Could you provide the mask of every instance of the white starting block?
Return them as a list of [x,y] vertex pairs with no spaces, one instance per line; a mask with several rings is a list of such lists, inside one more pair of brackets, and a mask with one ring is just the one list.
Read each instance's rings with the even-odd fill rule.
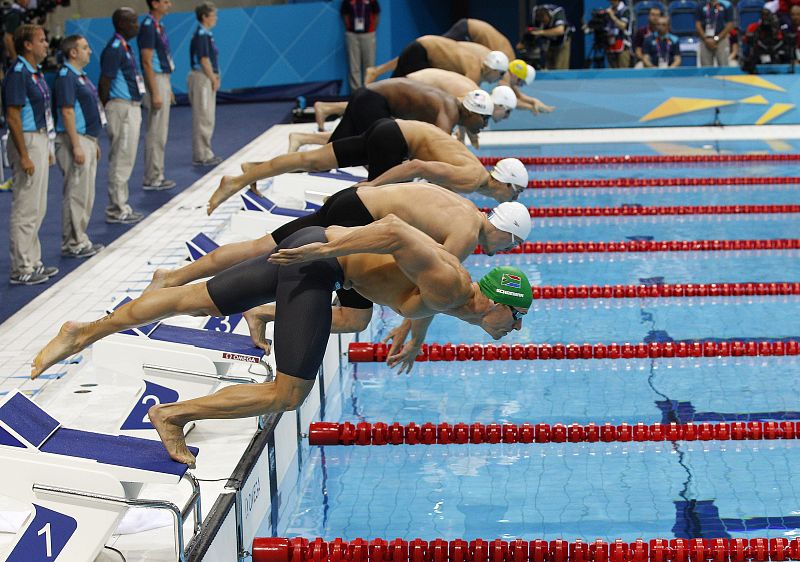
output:
[[[92,352],[92,366],[99,372],[111,372],[141,381],[137,392],[131,396],[129,405],[123,408],[118,427],[119,432],[126,435],[156,437],[146,413],[154,405],[186,400],[212,394],[224,383],[258,383],[272,378],[274,357],[265,355],[263,350],[253,347],[250,336],[157,323],[109,336],[95,343]],[[254,376],[233,375],[228,372],[234,362],[264,365],[263,373]],[[186,427],[187,434],[195,425],[189,423]],[[118,306],[131,300],[126,297]]]
[[306,215],[318,209],[329,196],[366,179],[366,170],[362,167],[323,172],[287,174],[271,179],[271,189],[295,193],[305,193],[305,209],[291,209],[279,206],[269,199],[248,191],[241,195],[244,202],[245,209],[231,218],[231,230],[236,235],[249,238],[255,238],[272,231],[295,218]]
[[[0,404],[0,464],[3,468],[0,484],[0,494],[31,505],[34,511],[14,537],[10,551],[0,557],[5,562],[21,562],[94,560],[115,529],[128,507],[148,507],[169,510],[174,518],[175,546],[177,560],[185,560],[183,528],[184,518],[193,513],[195,534],[200,528],[202,519],[199,483],[187,470],[187,466],[171,460],[159,441],[69,429],[18,391],[13,391]],[[144,484],[177,484],[185,478],[192,485],[192,494],[183,509],[169,501],[141,499],[138,494]],[[198,449],[189,447],[196,456]]]

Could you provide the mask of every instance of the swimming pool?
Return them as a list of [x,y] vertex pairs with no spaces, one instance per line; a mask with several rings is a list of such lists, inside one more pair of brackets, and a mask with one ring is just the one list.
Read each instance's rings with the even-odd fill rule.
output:
[[[289,479],[282,491],[277,536],[353,540],[357,538],[553,540],[712,538],[793,537],[800,534],[800,487],[792,481],[792,468],[800,459],[800,446],[794,441],[694,441],[310,447],[297,479]],[[754,357],[750,356],[599,360],[422,362],[408,375],[396,375],[381,363],[355,363],[345,375],[349,392],[340,422],[571,424],[769,421],[800,420],[800,403],[795,396],[798,356]],[[799,296],[754,295],[677,298],[536,299],[520,330],[498,343],[601,343],[800,339]],[[465,263],[475,279],[500,263],[525,269],[534,286],[784,282],[800,281],[799,250],[749,250],[745,251],[473,255]],[[710,240],[800,238],[798,214],[766,213],[723,215],[709,214],[684,216],[537,218],[529,241]],[[796,204],[795,185],[527,190],[520,200],[531,207],[659,206]],[[585,179],[627,177],[655,178],[795,175],[795,164],[758,162],[729,164],[572,166],[537,169],[532,177]],[[652,145],[551,146],[483,150],[486,155],[595,154],[653,154]],[[484,331],[447,317],[438,317],[429,329],[428,342],[491,343]],[[382,337],[399,319],[383,309],[373,319],[372,342]],[[712,149],[730,153],[767,150],[765,143],[729,143]],[[492,206],[489,199],[474,197],[479,206]],[[265,525],[259,535],[271,534]]]

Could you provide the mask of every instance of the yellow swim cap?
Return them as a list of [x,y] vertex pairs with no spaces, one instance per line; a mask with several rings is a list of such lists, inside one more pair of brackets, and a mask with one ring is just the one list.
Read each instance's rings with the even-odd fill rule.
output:
[[516,59],[509,62],[508,71],[528,85],[532,82],[535,76],[535,69],[520,59]]

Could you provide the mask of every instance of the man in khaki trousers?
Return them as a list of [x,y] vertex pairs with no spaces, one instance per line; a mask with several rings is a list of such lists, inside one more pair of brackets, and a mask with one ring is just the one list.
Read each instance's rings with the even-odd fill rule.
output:
[[24,24],[18,27],[14,34],[14,42],[18,57],[10,66],[3,82],[3,96],[6,106],[6,114],[11,140],[8,146],[8,155],[13,171],[13,199],[9,226],[11,267],[10,283],[18,285],[33,285],[43,283],[59,272],[58,267],[45,267],[41,260],[41,247],[38,235],[46,210],[49,167],[52,163],[49,136],[55,134],[51,105],[50,91],[39,66],[45,59],[48,53],[48,44],[43,28],[37,25]]
[[62,40],[61,47],[65,63],[59,71],[54,86],[54,96],[57,115],[55,150],[57,162],[64,176],[64,197],[62,211],[62,239],[61,252],[63,257],[86,258],[94,255],[103,248],[103,244],[93,244],[86,233],[95,198],[95,180],[100,148],[97,140],[105,122],[105,116],[95,88],[83,70],[90,60],[91,50],[86,39],[79,35],[71,35]]
[[133,50],[128,42],[137,36],[139,26],[136,12],[129,7],[116,9],[112,16],[115,32],[103,51],[101,57],[101,74],[98,86],[99,97],[105,109],[108,122],[107,129],[110,142],[108,180],[109,203],[106,208],[106,222],[113,224],[133,224],[142,220],[143,214],[134,211],[128,203],[129,191],[128,184],[137,154],[141,123],[141,102],[145,89],[144,80],[139,71]]
[[147,110],[145,145],[145,164],[143,190],[148,191],[159,191],[174,188],[175,182],[165,178],[165,149],[168,136],[170,107],[174,100],[171,84],[171,75],[174,70],[174,65],[166,32],[162,24],[162,19],[168,12],[171,7],[171,0],[147,0],[149,12],[142,20],[137,40],[146,88],[143,104]]
[[189,98],[192,109],[192,143],[193,165],[202,166],[215,166],[223,160],[215,155],[211,147],[211,140],[215,126],[216,94],[220,85],[218,61],[218,53],[211,30],[217,24],[217,10],[212,2],[204,2],[195,8],[198,26],[190,44],[190,61],[192,69],[188,77]]

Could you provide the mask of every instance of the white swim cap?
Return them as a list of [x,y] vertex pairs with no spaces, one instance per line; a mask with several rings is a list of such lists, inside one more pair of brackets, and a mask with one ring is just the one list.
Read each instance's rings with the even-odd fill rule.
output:
[[536,75],[536,70],[533,66],[529,65],[527,65],[527,72],[525,80],[526,85],[530,85],[535,79]]
[[504,183],[510,183],[521,188],[526,188],[529,180],[528,171],[522,162],[515,158],[506,158],[497,162],[490,175],[499,182]]
[[526,239],[530,232],[532,227],[532,223],[529,212],[526,206],[518,202],[504,202],[493,209],[489,214],[488,219],[490,223],[500,230],[511,234],[522,241]]
[[501,85],[493,89],[491,96],[495,106],[499,105],[511,109],[515,109],[517,105],[517,98],[513,90],[509,86]]
[[487,116],[491,116],[494,110],[494,103],[491,96],[485,91],[480,89],[476,89],[469,92],[465,95],[462,101],[462,105],[468,110],[474,113]]
[[530,85],[534,81],[536,73],[535,68],[520,59],[515,59],[509,63],[509,72],[518,78],[524,81],[526,85]]
[[504,72],[508,70],[509,61],[507,56],[502,51],[491,51],[484,58],[483,62],[488,68],[499,71]]

